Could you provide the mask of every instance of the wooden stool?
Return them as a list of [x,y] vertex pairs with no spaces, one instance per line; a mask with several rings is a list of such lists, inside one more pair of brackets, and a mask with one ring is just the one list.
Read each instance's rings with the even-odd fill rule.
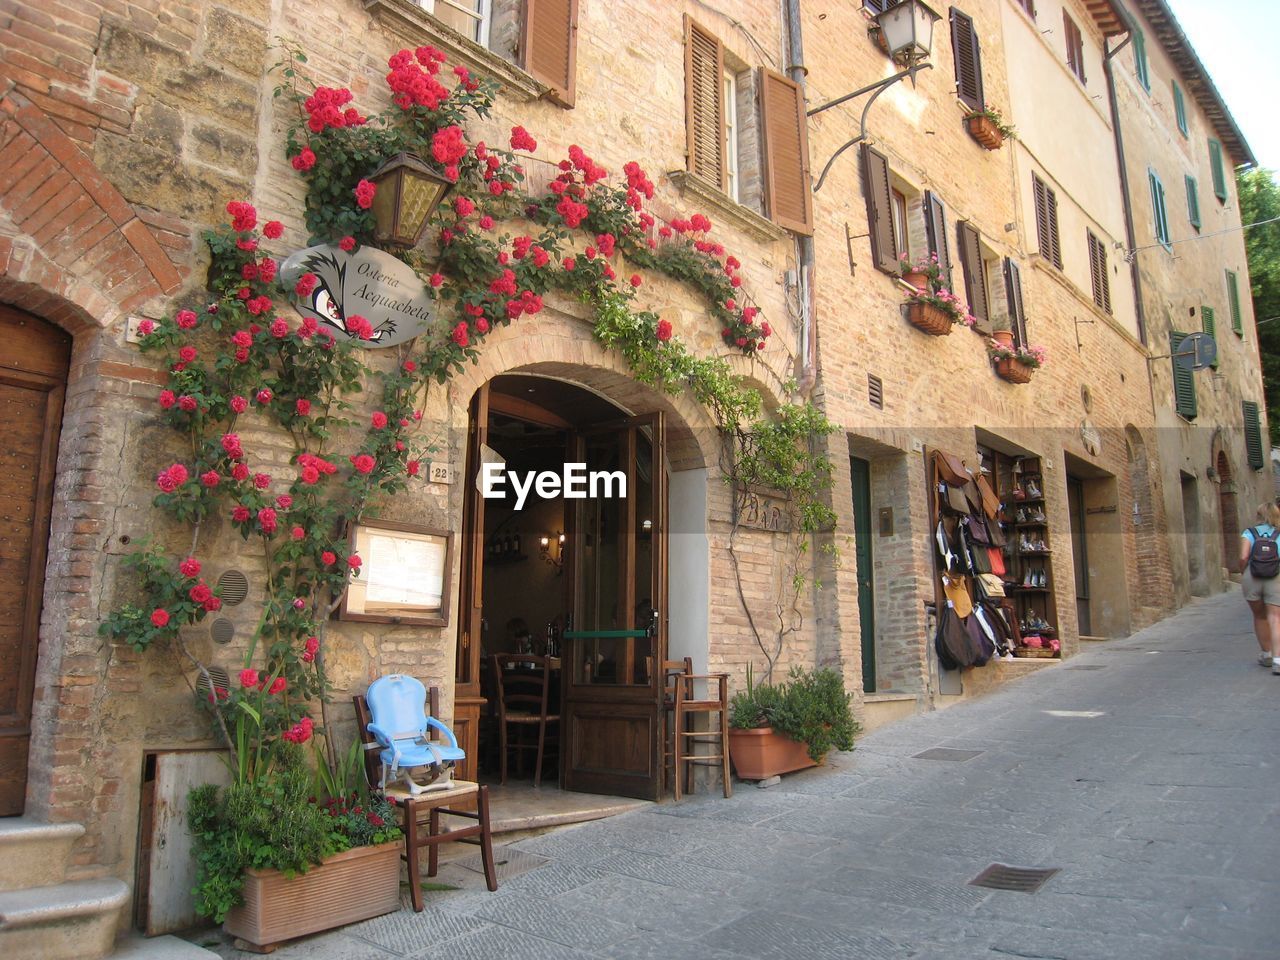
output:
[[[680,801],[682,780],[692,774],[691,765],[717,763],[721,769],[724,797],[729,798],[732,792],[728,743],[728,674],[699,675],[676,673],[671,675],[675,690],[675,702],[672,745],[675,773],[675,799]],[[688,722],[697,714],[718,715],[719,730],[691,731]],[[719,742],[719,753],[698,754],[695,747],[699,743],[713,743]],[[707,687],[707,698],[698,698],[696,692],[697,682],[704,682]],[[712,697],[713,689],[719,696]]]
[[[442,843],[458,841],[476,843],[481,847],[483,867],[488,889],[496,892],[497,884],[490,827],[488,786],[468,781],[454,781],[453,787],[411,796],[406,788],[388,788],[385,792],[386,798],[403,811],[403,828],[405,836],[405,852],[402,856],[407,866],[413,906],[416,912],[422,912],[424,906],[419,869],[419,848],[428,846],[428,877],[435,877],[438,867],[438,846]],[[474,825],[442,831],[439,826],[441,813],[477,821]],[[477,810],[456,809],[450,805],[474,802]],[[421,832],[422,815],[426,814],[426,833]]]
[[673,779],[675,773],[673,737],[675,703],[677,692],[675,678],[681,675],[691,675],[693,671],[692,658],[686,657],[680,660],[662,660],[663,698],[661,723],[662,737],[662,754],[664,789],[670,788],[671,784],[667,778],[669,768]]

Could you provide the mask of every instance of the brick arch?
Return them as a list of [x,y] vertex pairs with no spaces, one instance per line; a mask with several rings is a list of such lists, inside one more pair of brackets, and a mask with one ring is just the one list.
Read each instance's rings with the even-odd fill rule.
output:
[[0,215],[10,222],[15,235],[0,237],[0,299],[75,332],[108,326],[119,316],[158,296],[175,292],[183,279],[148,225],[73,140],[42,110],[13,93],[0,101],[0,148],[7,162],[0,174]]

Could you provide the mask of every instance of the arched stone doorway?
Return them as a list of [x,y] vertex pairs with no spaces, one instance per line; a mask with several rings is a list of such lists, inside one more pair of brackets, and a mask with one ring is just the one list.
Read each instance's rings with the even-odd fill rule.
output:
[[1232,573],[1238,573],[1240,569],[1239,558],[1239,539],[1241,530],[1239,516],[1238,497],[1229,459],[1224,450],[1219,450],[1216,460],[1216,469],[1219,487],[1219,509],[1222,537],[1222,550],[1223,566]]

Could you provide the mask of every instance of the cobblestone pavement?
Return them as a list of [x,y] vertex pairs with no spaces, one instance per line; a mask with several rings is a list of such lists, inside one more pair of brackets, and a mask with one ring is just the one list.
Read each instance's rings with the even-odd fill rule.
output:
[[[984,699],[902,722],[861,739],[856,750],[764,791],[741,783],[730,800],[704,795],[514,843],[500,850],[508,875],[490,895],[479,873],[455,862],[438,878],[463,889],[430,893],[424,914],[403,911],[279,949],[275,957],[362,960],[408,957],[441,960],[583,960],[588,957],[722,960],[816,958],[1067,958],[1071,960],[1207,960],[1280,958],[1280,780],[1276,742],[1280,728],[1280,678],[1259,667],[1246,609],[1235,592],[1195,603],[1177,616],[1126,640],[1093,646],[1064,665],[1047,668]],[[1037,894],[995,891],[968,885],[983,868],[993,863],[1061,868]],[[980,753],[962,762],[918,759],[915,755],[937,746]]]

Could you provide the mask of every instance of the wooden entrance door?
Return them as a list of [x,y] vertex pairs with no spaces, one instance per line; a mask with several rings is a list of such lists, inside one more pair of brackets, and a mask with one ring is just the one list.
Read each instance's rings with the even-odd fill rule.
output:
[[71,343],[66,333],[34,317],[0,306],[0,435],[5,441],[0,447],[0,816],[19,815],[24,808],[32,698],[58,440]]
[[1076,599],[1079,635],[1089,636],[1092,632],[1089,580],[1089,569],[1085,523],[1086,513],[1083,481],[1074,477],[1068,477],[1067,484],[1069,514],[1076,590]]
[[626,475],[626,499],[598,496],[576,501],[571,533],[574,586],[574,630],[566,632],[563,665],[562,747],[564,787],[576,791],[654,799],[660,796],[662,773],[662,663],[666,649],[667,498],[662,417],[658,414],[598,426],[579,435],[578,459],[590,471],[617,471]]
[[482,712],[486,702],[481,691],[481,649],[483,622],[483,570],[485,533],[484,510],[485,502],[477,483],[483,450],[487,441],[490,387],[486,384],[478,389],[471,402],[465,471],[463,477],[464,520],[460,571],[460,595],[455,662],[455,689],[453,729],[466,756],[454,772],[460,779],[475,780],[478,772],[479,731]]
[[865,693],[874,693],[876,689],[876,660],[873,564],[872,554],[870,461],[856,457],[850,457],[855,529],[855,554],[861,642],[863,688]]

